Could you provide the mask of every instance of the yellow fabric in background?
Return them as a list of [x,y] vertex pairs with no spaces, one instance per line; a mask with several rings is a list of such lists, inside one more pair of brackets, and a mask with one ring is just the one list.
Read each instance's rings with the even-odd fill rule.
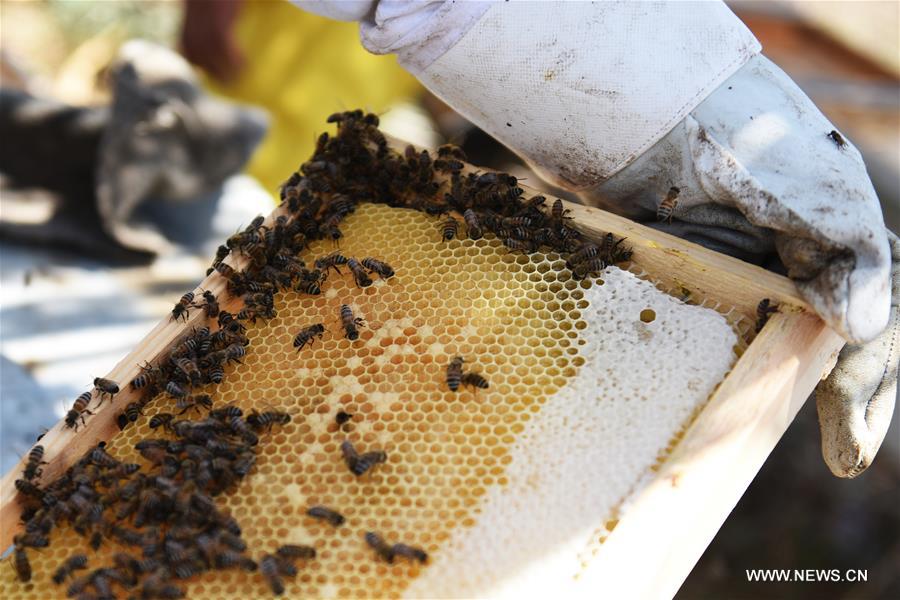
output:
[[279,185],[312,153],[317,135],[332,128],[325,123],[326,117],[336,111],[360,108],[381,114],[395,103],[416,98],[421,89],[420,84],[398,65],[393,55],[377,56],[368,53],[360,44],[357,24],[338,22],[304,12],[284,0],[245,0],[239,14],[234,34],[245,58],[242,71],[234,81],[226,84],[207,78],[209,90],[237,101],[261,106],[270,112],[270,129],[245,170],[258,179],[269,192],[276,196]]

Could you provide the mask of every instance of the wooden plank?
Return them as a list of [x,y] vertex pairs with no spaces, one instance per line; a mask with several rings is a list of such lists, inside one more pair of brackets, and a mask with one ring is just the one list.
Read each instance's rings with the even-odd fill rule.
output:
[[829,370],[845,341],[813,314],[793,311],[774,315],[712,397],[650,484],[628,503],[627,512],[601,547],[585,577],[583,589],[601,591],[604,597],[672,598],[746,489],[825,371]]
[[778,304],[784,303],[811,311],[808,304],[801,298],[795,285],[787,278],[666,233],[599,209],[565,202],[573,218],[573,226],[592,238],[602,237],[606,232],[628,238],[628,243],[634,248],[633,262],[645,270],[649,276],[670,289],[682,291],[682,295],[713,300],[724,306],[733,306],[752,321],[756,321],[756,308],[761,299],[768,297]]

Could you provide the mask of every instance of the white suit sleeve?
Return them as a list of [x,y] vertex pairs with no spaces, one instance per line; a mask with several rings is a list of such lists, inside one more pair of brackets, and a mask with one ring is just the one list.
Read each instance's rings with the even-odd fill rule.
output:
[[407,2],[383,0],[376,2],[353,2],[355,13],[341,3],[296,2],[301,7],[336,18],[361,17],[361,39],[367,49],[375,53],[396,53],[401,64],[449,105],[528,160],[546,178],[571,190],[583,189],[613,175],[657,141],[760,49],[759,43],[727,7],[719,2],[528,2]]

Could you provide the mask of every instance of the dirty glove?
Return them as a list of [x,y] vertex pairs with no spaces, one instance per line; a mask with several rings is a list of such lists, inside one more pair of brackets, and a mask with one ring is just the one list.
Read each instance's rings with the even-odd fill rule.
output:
[[[760,47],[748,30],[722,3],[492,3],[398,2],[352,2],[353,9],[330,15],[329,3],[297,2],[305,8],[338,18],[360,19],[362,42],[372,53],[396,52],[401,63],[448,104],[521,155],[545,180],[579,193],[584,200],[715,249],[759,264],[779,256],[807,302],[840,334],[854,344],[874,339],[888,324],[890,252],[879,205],[859,152],[839,134],[789,77],[759,53]],[[865,439],[869,460],[878,446],[871,432],[885,431],[891,413],[888,407],[852,423],[823,419],[826,453],[849,453]],[[671,222],[657,223],[659,205],[673,187],[679,193]],[[854,404],[836,390],[820,400],[833,407]],[[875,371],[870,382],[892,371],[865,360]]]
[[870,465],[888,430],[897,397],[898,365],[900,358],[900,238],[889,232],[892,258],[892,283],[891,316],[888,327],[875,339],[863,345],[847,345],[841,352],[836,366],[828,378],[819,384],[816,390],[816,399],[821,431],[823,456],[834,474],[841,477],[855,477]]

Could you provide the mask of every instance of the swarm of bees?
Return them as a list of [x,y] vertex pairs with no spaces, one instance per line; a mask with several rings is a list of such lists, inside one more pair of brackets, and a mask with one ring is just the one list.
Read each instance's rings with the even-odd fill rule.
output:
[[[567,256],[567,268],[580,279],[631,257],[631,251],[609,233],[599,245],[587,240],[571,225],[561,200],[546,209],[543,195],[525,199],[517,178],[503,173],[465,172],[465,154],[452,144],[439,147],[436,158],[409,145],[402,154],[392,150],[378,127],[378,117],[359,110],[333,114],[327,121],[338,125],[336,135],[321,134],[314,153],[281,187],[281,214],[268,224],[261,215],[219,247],[208,272],[223,277],[227,293],[243,305],[236,314],[224,309],[212,291],[186,292],[171,310],[171,320],[187,322],[196,308],[208,323],[192,329],[152,364],[146,362],[129,384],[138,397],[116,418],[121,429],[140,419],[147,401],[161,394],[172,403],[172,410],[152,415],[148,426],[166,437],[142,439],[135,446],[146,465],[122,463],[101,442],[54,480],[39,487],[44,448],[36,445],[16,486],[23,505],[24,533],[15,537],[14,567],[21,582],[31,579],[28,549],[47,547],[52,529],[69,525],[95,550],[108,541],[123,547],[108,565],[89,570],[87,556],[78,554],[63,562],[52,577],[56,584],[69,583],[69,596],[104,598],[124,594],[136,598],[181,598],[184,594],[178,582],[214,569],[258,571],[276,596],[285,592],[283,578],[297,575],[296,561],[315,558],[314,548],[288,544],[255,560],[249,557],[237,522],[217,507],[216,496],[234,489],[254,468],[261,436],[291,421],[290,414],[274,411],[244,413],[236,406],[215,407],[212,396],[197,389],[222,382],[229,364],[241,362],[247,350],[246,324],[276,317],[275,294],[288,289],[319,296],[331,270],[340,276],[345,266],[360,289],[373,285],[373,275],[386,280],[396,275],[392,267],[381,259],[346,257],[337,250],[308,264],[299,256],[315,240],[341,241],[341,223],[362,202],[384,202],[391,206],[416,209],[440,220],[441,238],[448,242],[459,237],[462,222],[470,240],[493,234],[513,252],[534,253],[545,247]],[[340,444],[341,457],[352,475],[359,478],[389,458],[383,450],[358,451],[349,439]],[[363,537],[379,558],[391,563],[398,557],[425,563],[428,557],[423,549],[401,543],[389,544],[373,531]],[[463,359],[455,356],[447,367],[446,385],[455,392],[461,386],[485,390],[490,384],[480,373],[463,370]],[[346,339],[355,341],[366,322],[344,303],[337,316]],[[78,397],[63,421],[75,431],[91,413],[91,391]],[[325,333],[324,325],[316,322],[295,334],[293,345],[300,351]],[[345,517],[330,507],[312,506],[306,514],[339,527]],[[100,404],[120,392],[116,381],[100,378],[93,380]],[[229,264],[232,254],[246,258],[240,270]],[[335,418],[339,428],[353,416],[340,411]]]
[[[120,462],[101,443],[88,451],[59,478],[40,489],[31,482],[43,461],[43,447],[37,446],[30,452],[23,479],[15,481],[25,506],[25,533],[15,537],[15,569],[20,580],[27,581],[32,577],[26,549],[46,547],[53,528],[69,525],[95,549],[109,541],[130,549],[116,554],[113,565],[101,567],[71,581],[68,595],[89,598],[115,597],[117,589],[138,598],[180,598],[184,593],[175,583],[213,569],[258,570],[257,562],[248,556],[237,521],[216,507],[215,497],[237,486],[255,465],[258,434],[291,421],[287,413],[253,413],[245,418],[237,407],[211,408],[211,400],[198,403],[197,410],[207,410],[203,418],[187,419],[157,415],[155,426],[162,426],[173,438],[142,439],[134,446],[150,467]],[[76,554],[65,561],[54,574],[53,581],[60,585],[73,577],[76,571],[87,569],[87,557]],[[290,548],[278,556],[289,564],[295,555]]]

